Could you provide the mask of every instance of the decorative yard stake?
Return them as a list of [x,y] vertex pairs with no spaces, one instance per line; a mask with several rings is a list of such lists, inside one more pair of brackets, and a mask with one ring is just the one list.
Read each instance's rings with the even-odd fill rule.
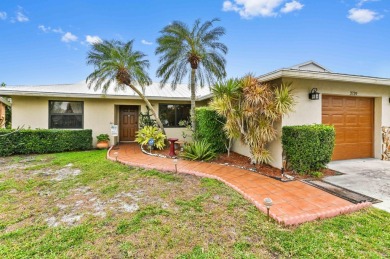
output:
[[151,150],[154,145],[155,142],[153,138],[150,138],[148,142],[149,150],[151,154]]
[[272,199],[270,198],[265,198],[263,202],[267,209],[267,217],[268,221],[270,219],[269,216],[269,211],[271,207],[273,204]]
[[177,174],[177,167],[178,159],[173,159],[173,162],[175,166],[175,171]]

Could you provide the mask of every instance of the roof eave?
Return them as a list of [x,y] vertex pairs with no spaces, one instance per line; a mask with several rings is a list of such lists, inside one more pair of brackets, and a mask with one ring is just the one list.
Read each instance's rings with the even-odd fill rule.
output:
[[354,75],[344,74],[331,73],[327,72],[307,71],[303,71],[287,69],[282,69],[260,76],[259,79],[264,82],[269,81],[284,77],[291,78],[301,78],[306,79],[325,80],[346,82],[361,83],[381,85],[385,85],[390,86],[390,79],[384,78],[371,77]]
[[[51,97],[74,98],[82,98],[95,99],[99,98],[114,99],[122,99],[137,100],[141,100],[140,96],[122,95],[114,95],[92,94],[87,94],[67,93],[45,92],[20,91],[11,91],[4,90],[0,92],[3,95],[12,96],[24,96],[47,97]],[[184,101],[189,101],[191,98],[183,97],[171,97],[151,96],[145,96],[150,100],[161,100]]]

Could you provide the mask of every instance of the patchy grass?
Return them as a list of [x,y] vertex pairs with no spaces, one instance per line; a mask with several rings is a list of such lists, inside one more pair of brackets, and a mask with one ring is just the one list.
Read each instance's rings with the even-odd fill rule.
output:
[[89,151],[33,156],[17,156],[0,159],[0,258],[109,258],[159,257],[170,258],[264,258],[286,257],[303,258],[371,258],[390,257],[390,214],[376,209],[370,209],[332,219],[304,224],[296,228],[286,228],[266,220],[265,216],[233,190],[218,181],[190,176],[129,167],[105,160],[105,151]]

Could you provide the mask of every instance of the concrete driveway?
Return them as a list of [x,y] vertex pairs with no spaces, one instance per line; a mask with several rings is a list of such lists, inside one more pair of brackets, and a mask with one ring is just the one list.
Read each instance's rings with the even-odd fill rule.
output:
[[390,161],[383,161],[378,159],[368,158],[366,159],[357,159],[349,160],[333,161],[327,165],[331,169],[344,173],[344,175],[334,176],[324,178],[324,180],[329,182],[354,191],[384,201],[373,206],[390,212]]

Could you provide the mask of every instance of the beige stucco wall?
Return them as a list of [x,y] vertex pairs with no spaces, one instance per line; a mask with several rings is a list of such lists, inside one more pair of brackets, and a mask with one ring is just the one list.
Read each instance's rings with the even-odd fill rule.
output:
[[[11,125],[15,128],[22,126],[33,129],[39,128],[46,129],[48,128],[48,101],[51,100],[76,101],[84,101],[84,129],[93,129],[94,146],[96,143],[96,136],[103,133],[111,135],[110,125],[119,123],[119,105],[135,105],[139,106],[141,112],[146,112],[146,107],[141,100],[111,99],[100,98],[98,99],[92,98],[88,99],[72,98],[57,98],[39,97],[13,96],[12,117],[13,124]],[[166,128],[167,138],[174,137],[182,139],[182,131],[186,130],[182,128]],[[117,137],[111,137],[111,145],[115,144],[120,139]],[[158,102],[154,101],[152,104],[158,114]],[[188,102],[177,102],[167,101],[166,103],[190,103]]]
[[[350,96],[351,92],[357,92],[357,97],[370,97],[375,98],[374,113],[374,154],[376,158],[380,158],[382,141],[381,132],[381,126],[390,126],[390,103],[389,105],[390,90],[390,86],[362,84],[343,82],[316,80],[297,79],[289,78],[284,78],[283,81],[288,82],[293,82],[294,93],[296,102],[293,112],[283,117],[282,122],[276,126],[281,131],[281,127],[289,125],[320,124],[322,117],[322,95],[331,95]],[[280,168],[282,165],[282,157],[281,132],[279,132],[278,138],[269,145],[270,150],[273,158],[271,165]],[[248,155],[248,147],[244,145],[233,145],[233,151],[244,155]],[[312,88],[317,88],[320,95],[320,100],[309,100],[308,95]]]

